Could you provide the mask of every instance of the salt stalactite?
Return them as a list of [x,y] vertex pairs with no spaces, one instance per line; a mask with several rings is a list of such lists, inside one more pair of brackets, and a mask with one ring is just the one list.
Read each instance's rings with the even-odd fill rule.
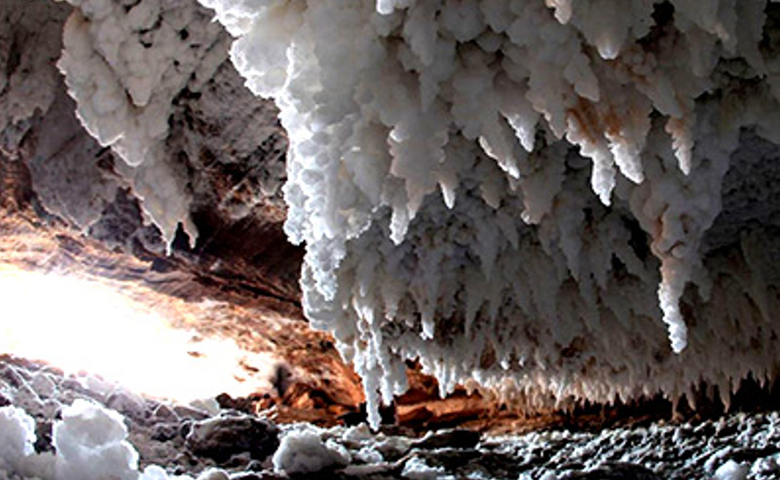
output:
[[[333,332],[344,358],[353,361],[365,384],[372,424],[377,424],[376,404],[405,389],[404,358],[420,358],[423,368],[437,376],[443,393],[469,378],[496,388],[508,378],[533,401],[573,398],[607,401],[662,392],[676,399],[702,379],[727,388],[751,371],[769,375],[766,359],[742,357],[736,366],[712,357],[714,350],[738,352],[740,342],[721,333],[720,324],[734,321],[703,303],[690,332],[680,306],[687,284],[697,285],[692,302],[717,288],[701,262],[701,239],[720,211],[721,185],[743,126],[771,136],[780,132],[777,116],[760,114],[777,107],[778,58],[765,34],[766,2],[758,0],[674,0],[670,2],[602,0],[279,0],[256,1],[200,0],[234,36],[231,58],[254,94],[276,99],[289,139],[286,230],[292,241],[307,244],[302,277],[305,313],[315,327]],[[768,319],[745,315],[745,332]],[[770,88],[751,89],[738,87],[757,80]],[[740,95],[741,102],[723,100],[727,93]]]
[[63,53],[58,65],[64,75],[69,92],[78,103],[77,114],[89,133],[105,146],[109,146],[126,162],[118,168],[130,181],[146,213],[157,225],[170,245],[180,222],[194,244],[198,232],[189,216],[190,195],[186,187],[186,176],[177,170],[174,162],[167,161],[165,147],[174,97],[186,86],[195,91],[212,76],[227,54],[220,31],[197,5],[167,0],[145,0],[130,2],[107,0],[68,0],[76,8],[68,20],[63,31]]

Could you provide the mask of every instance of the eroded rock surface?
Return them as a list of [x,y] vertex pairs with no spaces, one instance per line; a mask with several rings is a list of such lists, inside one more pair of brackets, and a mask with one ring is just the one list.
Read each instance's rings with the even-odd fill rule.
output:
[[228,414],[222,417],[211,418],[192,424],[186,439],[186,445],[194,454],[210,458],[219,463],[223,463],[235,455],[246,453],[253,459],[262,461],[272,455],[279,445],[277,428],[270,423],[256,417],[245,415],[232,415]]

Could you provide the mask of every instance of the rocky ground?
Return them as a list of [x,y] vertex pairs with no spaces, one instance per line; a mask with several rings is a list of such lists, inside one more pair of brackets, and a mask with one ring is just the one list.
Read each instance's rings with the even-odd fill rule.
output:
[[[225,397],[184,406],[148,399],[86,373],[66,375],[48,366],[6,356],[0,358],[0,409],[21,408],[35,420],[35,450],[38,455],[55,454],[51,428],[62,420],[64,409],[81,399],[120,413],[128,429],[127,440],[138,453],[138,470],[149,476],[159,465],[169,475],[187,475],[200,478],[241,480],[299,478],[382,479],[400,478],[417,479],[529,480],[595,479],[708,479],[727,480],[780,478],[780,413],[735,414],[714,420],[677,424],[657,422],[644,426],[607,429],[596,432],[550,429],[519,435],[490,436],[463,429],[432,430],[422,436],[392,425],[373,433],[364,425],[323,428],[307,423],[278,424],[271,420],[229,408],[230,402]],[[0,480],[28,478],[3,469],[3,451],[0,447]]]

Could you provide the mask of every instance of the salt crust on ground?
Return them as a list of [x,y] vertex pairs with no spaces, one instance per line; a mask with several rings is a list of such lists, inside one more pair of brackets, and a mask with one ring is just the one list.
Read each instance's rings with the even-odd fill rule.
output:
[[318,432],[305,429],[298,431],[289,431],[284,437],[279,448],[273,457],[274,470],[281,473],[294,474],[301,474],[317,472],[326,469],[348,466],[351,459],[345,448],[331,441],[323,442]]
[[619,428],[590,433],[555,430],[518,436],[484,437],[475,445],[446,440],[464,436],[445,431],[429,433],[424,439],[373,432],[364,424],[356,427],[323,429],[307,424],[281,425],[282,441],[275,455],[258,464],[239,454],[223,466],[189,454],[185,443],[177,440],[184,425],[196,418],[217,421],[217,416],[192,408],[149,401],[92,376],[62,376],[46,368],[24,366],[18,362],[0,361],[0,404],[11,403],[0,408],[0,480],[55,479],[87,480],[93,478],[161,480],[174,477],[212,480],[265,478],[276,479],[307,472],[327,478],[375,480],[391,478],[418,478],[492,480],[561,480],[586,473],[621,480],[654,479],[707,480],[738,480],[746,471],[752,480],[775,480],[780,474],[780,414],[734,414],[715,421],[678,425],[653,424],[647,427]]
[[[441,448],[428,451],[411,448],[411,439],[372,434],[366,427],[322,429],[305,425],[290,426],[273,460],[274,471],[281,476],[317,473],[345,479],[407,478],[413,480],[449,480],[457,478],[482,479],[556,480],[574,478],[585,472],[599,472],[614,479],[711,479],[720,480],[771,479],[780,474],[780,453],[771,447],[778,438],[779,417],[774,413],[770,415],[736,416],[695,426],[661,427],[609,430],[596,434],[557,432],[537,433],[518,437],[488,438],[474,449]],[[54,424],[54,443],[57,453],[35,453],[35,421],[22,409],[12,406],[0,407],[0,479],[5,480],[99,480],[108,478],[126,480],[184,480],[194,478],[187,475],[170,475],[161,466],[149,465],[139,472],[137,452],[127,440],[127,430],[121,415],[94,402],[77,400],[62,411],[62,419]],[[232,472],[211,468],[198,475],[197,480],[224,480],[240,478],[248,472]]]
[[[36,454],[33,445],[36,439],[35,422],[24,410],[12,406],[0,407],[0,478],[9,480],[33,478],[44,480],[102,480],[106,479],[131,480],[193,480],[189,475],[169,476],[163,468],[155,465],[148,466],[140,473],[138,469],[138,453],[127,440],[128,432],[121,414],[89,401],[78,399],[62,410],[62,419],[53,424],[53,446],[56,453]],[[208,470],[197,476],[198,480],[227,480],[227,474]]]

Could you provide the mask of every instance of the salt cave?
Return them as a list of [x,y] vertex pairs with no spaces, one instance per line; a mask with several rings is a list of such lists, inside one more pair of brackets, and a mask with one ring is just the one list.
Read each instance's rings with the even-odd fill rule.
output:
[[[780,55],[780,5],[765,0],[6,0],[0,3],[0,189],[3,262],[52,269],[100,270],[100,275],[135,279],[187,303],[213,296],[243,312],[218,325],[242,338],[259,329],[266,345],[286,344],[263,334],[285,331],[244,314],[258,306],[306,321],[321,332],[295,345],[296,362],[314,352],[339,382],[300,383],[307,407],[318,405],[333,418],[365,401],[369,424],[380,427],[379,406],[418,389],[416,367],[435,378],[441,398],[460,388],[526,413],[662,397],[696,406],[702,395],[726,406],[746,379],[768,389],[779,375],[780,282]],[[364,431],[341,432],[353,445],[304,429],[290,433],[274,460],[280,472],[351,467]],[[410,478],[447,477],[419,456],[393,467]],[[718,478],[740,478],[745,466],[723,454],[706,471]],[[17,426],[19,451],[27,451],[28,423],[21,411],[8,409],[0,419]],[[336,359],[335,350],[359,374],[363,389]],[[311,462],[295,460],[298,448],[317,453]],[[44,240],[23,240],[20,231],[43,236]]]
[[[532,405],[575,398],[603,402],[661,392],[677,398],[703,382],[717,386],[723,398],[749,373],[762,380],[774,378],[778,359],[771,351],[777,332],[776,248],[772,239],[777,220],[774,157],[779,132],[775,78],[778,65],[773,23],[778,9],[762,1],[476,1],[270,1],[258,3],[202,0],[235,38],[230,57],[254,94],[275,99],[290,142],[284,195],[289,208],[285,230],[293,242],[307,245],[301,280],[305,313],[314,327],[333,332],[343,357],[353,362],[362,377],[370,407],[406,390],[404,359],[420,359],[424,370],[438,378],[443,395],[462,382],[517,391]],[[726,226],[724,204],[754,212],[738,229]],[[745,174],[760,168],[762,183],[745,185]]]

